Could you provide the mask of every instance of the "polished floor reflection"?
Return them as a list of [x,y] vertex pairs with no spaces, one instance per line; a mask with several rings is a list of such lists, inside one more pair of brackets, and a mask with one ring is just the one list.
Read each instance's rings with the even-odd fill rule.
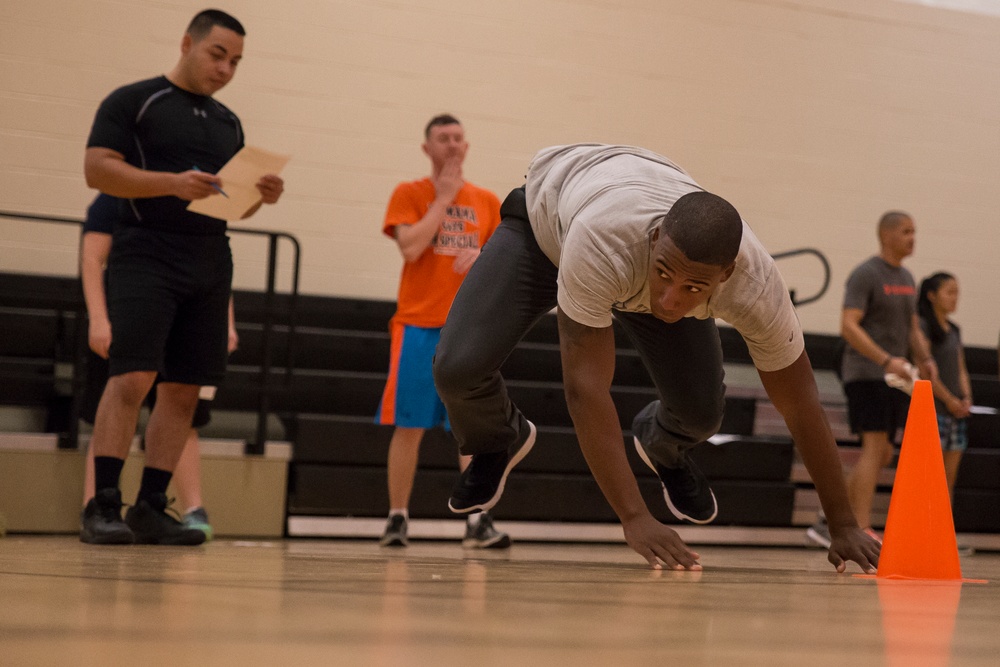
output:
[[469,551],[452,542],[415,542],[406,550],[380,549],[374,541],[218,541],[196,548],[86,546],[71,537],[6,537],[0,540],[0,665],[260,665],[629,665],[666,663],[688,665],[996,665],[1000,642],[1000,553],[980,553],[962,560],[963,575],[989,583],[957,585],[914,582],[879,582],[834,573],[821,551],[805,549],[699,547],[705,570],[699,573],[650,571],[625,545],[517,544],[507,553]]

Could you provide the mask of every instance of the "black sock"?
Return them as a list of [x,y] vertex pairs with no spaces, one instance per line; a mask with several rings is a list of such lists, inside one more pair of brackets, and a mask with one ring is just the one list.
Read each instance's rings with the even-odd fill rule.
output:
[[95,491],[111,488],[117,489],[119,487],[120,477],[125,461],[120,458],[108,456],[94,456],[94,462],[95,484]]
[[160,469],[148,467],[144,467],[138,496],[138,500],[149,500],[159,494],[165,495],[167,488],[172,477],[172,472]]

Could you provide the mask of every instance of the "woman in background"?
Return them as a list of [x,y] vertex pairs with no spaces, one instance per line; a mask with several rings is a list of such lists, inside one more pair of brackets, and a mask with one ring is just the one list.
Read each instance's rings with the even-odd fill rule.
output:
[[972,404],[971,386],[961,339],[959,327],[947,317],[956,311],[959,291],[957,280],[952,274],[940,272],[927,277],[921,282],[918,303],[918,312],[923,331],[930,342],[932,355],[938,367],[939,375],[933,384],[939,430],[949,491],[954,502],[954,488],[961,457],[968,444],[967,429],[967,420]]

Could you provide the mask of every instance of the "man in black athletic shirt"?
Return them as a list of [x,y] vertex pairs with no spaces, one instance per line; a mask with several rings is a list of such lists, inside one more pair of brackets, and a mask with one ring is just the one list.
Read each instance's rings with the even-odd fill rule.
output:
[[[219,385],[224,373],[227,353],[227,317],[233,265],[224,221],[190,212],[187,203],[211,195],[224,185],[215,174],[245,143],[239,118],[211,96],[230,81],[242,56],[245,31],[236,18],[217,10],[206,10],[193,17],[181,42],[181,57],[169,74],[118,88],[101,103],[86,147],[85,172],[88,185],[121,199],[120,223],[116,225],[107,273],[107,304],[113,335],[109,353],[110,377],[99,405],[93,431],[96,494],[84,511],[80,540],[90,543],[200,544],[205,538],[203,531],[187,528],[166,513],[166,488],[182,451],[202,385]],[[119,478],[137,422],[141,404],[159,372],[163,378],[146,432],[146,461],[138,497],[122,522]],[[262,203],[275,204],[283,191],[283,180],[270,174],[257,183]]]

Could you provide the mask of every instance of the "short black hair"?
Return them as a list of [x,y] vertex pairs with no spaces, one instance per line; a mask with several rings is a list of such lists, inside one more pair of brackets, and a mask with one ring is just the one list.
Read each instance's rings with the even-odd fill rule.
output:
[[737,211],[729,202],[718,196],[704,191],[699,191],[686,194],[679,198],[667,213],[661,224],[661,230],[689,260],[700,263],[727,267],[734,262],[738,254],[742,238],[742,219]]
[[232,31],[241,36],[247,35],[243,26],[236,18],[225,12],[215,9],[207,9],[198,13],[189,24],[186,31],[194,41],[199,41],[209,34],[214,26],[219,26]]
[[461,125],[460,120],[449,114],[439,114],[431,119],[427,124],[424,131],[425,139],[429,139],[431,129],[436,126],[450,125],[454,124]]

